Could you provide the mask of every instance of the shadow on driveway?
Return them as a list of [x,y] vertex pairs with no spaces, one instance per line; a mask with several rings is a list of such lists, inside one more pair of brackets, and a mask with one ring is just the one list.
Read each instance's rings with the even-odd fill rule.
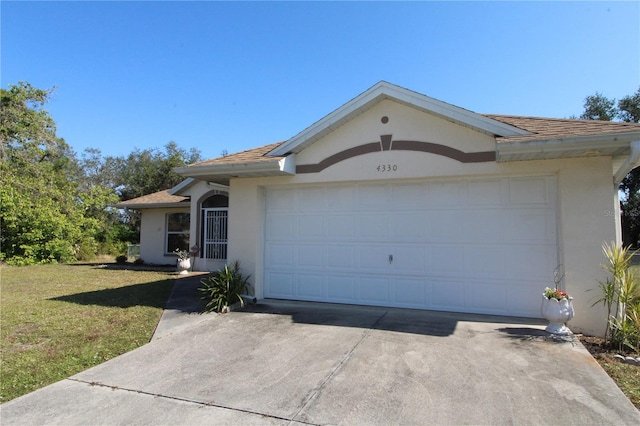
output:
[[532,318],[511,317],[434,311],[352,305],[346,305],[310,302],[300,302],[266,299],[255,305],[246,306],[241,312],[281,315],[289,316],[294,323],[347,327],[367,328],[397,332],[443,337],[452,335],[460,322],[487,322],[511,324],[523,324],[522,328],[503,328],[499,330],[509,336],[526,337],[548,337],[547,333],[533,326],[537,326],[545,324],[543,320]]

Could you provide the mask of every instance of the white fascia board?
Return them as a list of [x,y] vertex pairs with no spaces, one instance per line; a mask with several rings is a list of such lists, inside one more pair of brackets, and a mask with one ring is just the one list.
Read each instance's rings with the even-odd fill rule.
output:
[[189,208],[190,204],[189,201],[179,201],[181,202],[167,203],[156,203],[134,204],[128,204],[124,205],[118,204],[112,206],[119,209],[126,209],[139,210],[143,209],[164,208]]
[[180,195],[181,191],[182,191],[190,187],[196,180],[192,178],[187,178],[177,185],[172,188],[168,190],[168,193],[172,195]]
[[494,135],[503,136],[521,136],[530,134],[530,132],[458,107],[389,83],[381,81],[369,89],[280,145],[265,155],[270,156],[281,156],[291,153],[297,152],[370,108],[377,103],[385,99],[393,100],[457,123]]
[[287,158],[281,159],[275,159],[265,162],[221,164],[200,166],[184,167],[173,169],[179,174],[190,177],[196,178],[200,176],[210,176],[218,174],[223,175],[234,175],[241,176],[249,173],[254,175],[259,173],[272,174],[275,172],[281,172],[284,174],[295,174],[295,156],[288,156],[291,157],[287,162]]
[[530,154],[555,152],[591,150],[598,150],[616,148],[627,148],[633,136],[638,137],[638,132],[633,132],[632,134],[620,133],[605,135],[583,136],[563,138],[545,139],[533,140],[518,142],[508,142],[508,141],[497,143],[496,151],[499,159],[502,155],[517,154]]

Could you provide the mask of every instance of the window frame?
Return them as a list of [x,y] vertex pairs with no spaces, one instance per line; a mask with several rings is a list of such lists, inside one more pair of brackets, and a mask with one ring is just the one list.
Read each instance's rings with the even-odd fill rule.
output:
[[[189,251],[190,238],[190,234],[191,216],[190,212],[169,212],[165,214],[165,225],[164,248],[164,255],[175,255],[175,252],[173,250],[169,251],[169,235],[186,235],[186,239],[187,243],[185,248],[183,250]],[[169,227],[170,221],[170,215],[187,215],[188,219],[186,231],[170,231]]]

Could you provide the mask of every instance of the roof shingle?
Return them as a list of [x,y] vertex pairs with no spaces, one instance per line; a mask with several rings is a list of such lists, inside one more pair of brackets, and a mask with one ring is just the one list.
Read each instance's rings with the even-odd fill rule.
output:
[[120,202],[115,206],[121,208],[140,205],[150,205],[175,204],[184,203],[188,205],[189,197],[179,196],[170,194],[168,189],[147,195]]
[[603,134],[634,132],[640,132],[640,124],[636,123],[618,122],[613,122],[594,120],[560,119],[503,115],[491,115],[485,114],[486,117],[494,119],[528,131],[532,133],[531,135],[504,137],[497,138],[498,143],[518,142],[530,140],[545,139],[552,139],[581,136],[589,136]]

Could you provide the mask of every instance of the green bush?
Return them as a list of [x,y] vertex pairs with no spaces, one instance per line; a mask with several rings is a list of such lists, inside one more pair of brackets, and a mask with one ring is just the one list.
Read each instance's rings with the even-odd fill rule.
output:
[[201,280],[201,287],[198,289],[201,293],[201,299],[206,302],[205,308],[205,312],[220,312],[226,307],[238,302],[244,304],[241,294],[245,294],[249,291],[250,287],[248,280],[250,276],[244,276],[240,271],[240,266],[237,260],[231,265],[226,265],[219,271],[212,273],[206,278]]

